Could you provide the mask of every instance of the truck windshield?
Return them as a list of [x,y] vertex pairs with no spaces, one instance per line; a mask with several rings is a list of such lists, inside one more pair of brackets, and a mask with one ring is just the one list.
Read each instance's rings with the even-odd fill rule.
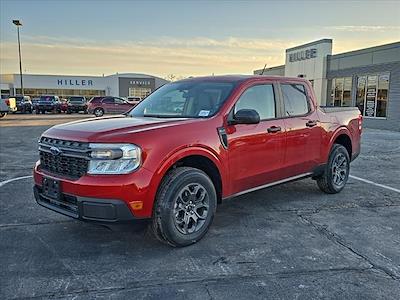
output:
[[41,96],[40,99],[41,102],[52,102],[54,99],[54,97],[52,96]]
[[68,101],[71,102],[78,103],[82,103],[84,102],[84,98],[82,97],[70,97]]
[[184,81],[180,82],[167,84],[157,90],[141,102],[129,112],[130,116],[142,117],[173,118],[205,118],[213,116],[216,113],[233,90],[234,84],[227,82],[216,82],[212,81],[206,82]]

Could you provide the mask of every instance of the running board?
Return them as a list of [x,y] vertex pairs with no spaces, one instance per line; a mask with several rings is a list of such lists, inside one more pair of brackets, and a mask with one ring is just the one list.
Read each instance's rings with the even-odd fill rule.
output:
[[223,200],[230,198],[235,197],[252,192],[269,187],[270,187],[284,183],[285,183],[312,176],[315,173],[311,172],[307,172],[309,173],[306,173],[298,175],[281,180],[263,185],[252,188],[235,194],[231,195],[227,197],[223,198]]

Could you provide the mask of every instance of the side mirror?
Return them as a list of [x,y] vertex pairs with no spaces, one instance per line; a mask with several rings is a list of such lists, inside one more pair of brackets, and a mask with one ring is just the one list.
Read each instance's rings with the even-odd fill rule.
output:
[[258,124],[260,121],[260,117],[257,111],[253,109],[241,109],[234,114],[233,119],[234,120],[231,120],[230,124]]

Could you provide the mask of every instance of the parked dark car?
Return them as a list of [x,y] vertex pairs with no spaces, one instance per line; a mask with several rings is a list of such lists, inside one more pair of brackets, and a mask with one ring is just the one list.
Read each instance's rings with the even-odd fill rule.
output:
[[38,115],[40,112],[44,114],[46,113],[44,112],[61,113],[61,103],[58,96],[55,96],[51,95],[49,96],[41,96],[35,108],[35,110]]
[[32,102],[30,96],[24,96],[20,95],[22,96],[18,96],[12,97],[16,99],[17,112],[26,113],[32,113],[33,111],[33,107]]
[[88,113],[93,114],[97,117],[101,117],[106,113],[122,114],[122,113],[126,112],[136,105],[134,105],[121,98],[110,96],[104,97],[96,97],[92,98],[88,105],[87,109]]
[[33,110],[35,110],[35,109],[38,105],[40,98],[41,97],[34,97],[31,99]]
[[73,112],[77,112],[77,113],[81,111],[85,113],[87,113],[87,102],[85,97],[81,96],[70,96],[68,100],[67,113],[70,114]]

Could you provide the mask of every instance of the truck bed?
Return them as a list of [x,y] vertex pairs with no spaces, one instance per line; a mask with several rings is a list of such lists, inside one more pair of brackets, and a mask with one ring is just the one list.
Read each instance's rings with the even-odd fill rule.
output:
[[320,106],[319,109],[325,113],[343,112],[348,111],[357,111],[359,114],[359,110],[358,107],[347,107],[329,106]]

